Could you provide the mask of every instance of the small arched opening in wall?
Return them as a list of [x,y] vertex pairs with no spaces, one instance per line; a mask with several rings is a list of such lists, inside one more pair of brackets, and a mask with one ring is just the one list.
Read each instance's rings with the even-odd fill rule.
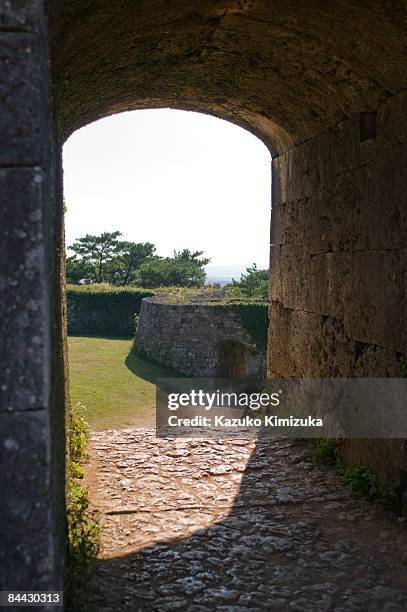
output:
[[248,375],[248,349],[246,345],[239,341],[231,339],[224,339],[219,342],[216,347],[216,353],[215,357],[216,361],[216,376],[220,378],[246,378]]

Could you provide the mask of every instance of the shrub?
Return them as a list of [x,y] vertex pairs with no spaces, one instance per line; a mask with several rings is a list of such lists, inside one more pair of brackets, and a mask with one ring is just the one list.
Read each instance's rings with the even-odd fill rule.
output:
[[357,465],[346,468],[340,468],[339,473],[341,480],[348,486],[352,493],[359,495],[373,497],[376,486],[376,477],[365,465]]
[[70,411],[68,449],[69,458],[67,480],[67,517],[68,539],[67,564],[67,609],[77,612],[86,611],[86,587],[90,568],[99,551],[100,541],[100,527],[98,521],[97,514],[89,509],[89,501],[87,491],[80,481],[84,475],[82,464],[87,459],[86,448],[88,426],[84,414],[85,406],[78,404]]
[[339,466],[339,474],[341,478],[354,494],[367,497],[372,501],[380,504],[386,509],[398,514],[401,509],[401,483],[397,480],[391,480],[383,482],[379,482],[373,472],[367,467],[363,465],[357,465],[346,468]]
[[87,459],[86,450],[87,438],[89,426],[85,418],[86,407],[79,403],[71,410],[70,415],[69,456],[71,462],[80,464],[79,463]]
[[335,466],[340,479],[344,482],[353,494],[359,496],[368,498],[371,502],[378,503],[386,509],[396,514],[400,514],[401,510],[401,497],[402,489],[400,480],[390,480],[383,482],[378,481],[376,476],[368,467],[361,464],[346,467],[339,462],[336,449],[335,441],[328,439],[316,439],[313,444],[314,448],[311,454],[311,459],[316,462]]
[[333,465],[337,464],[337,455],[336,448],[335,444],[333,440],[320,438],[315,440],[314,441],[314,448],[311,456],[312,460],[318,463],[323,463],[329,465]]
[[238,303],[232,305],[232,310],[239,318],[242,325],[258,348],[265,350],[267,349],[269,319],[268,308],[268,304],[264,303]]

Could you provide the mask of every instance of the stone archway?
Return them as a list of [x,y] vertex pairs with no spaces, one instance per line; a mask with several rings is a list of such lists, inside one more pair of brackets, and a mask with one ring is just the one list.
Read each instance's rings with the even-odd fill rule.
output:
[[216,347],[216,376],[220,378],[246,378],[248,374],[248,361],[247,357],[248,349],[243,343],[235,340],[226,339],[219,342]]
[[[212,114],[242,126],[261,138],[272,153],[273,193],[271,234],[270,325],[268,369],[271,376],[317,377],[336,376],[398,376],[407,341],[404,290],[406,228],[403,213],[405,146],[404,120],[407,79],[406,61],[402,42],[406,32],[405,6],[383,0],[359,3],[343,0],[327,11],[323,1],[274,3],[266,0],[211,0],[167,3],[142,0],[135,9],[132,0],[121,0],[120,5],[90,0],[48,0],[48,17],[56,148],[74,130],[98,118],[121,111],[144,108],[172,107]],[[62,206],[57,195],[54,208]],[[400,325],[389,325],[387,321],[400,321]]]
[[[62,141],[73,131],[98,118],[123,110],[169,106],[213,114],[249,129],[266,143],[273,155],[273,199],[271,245],[269,375],[297,377],[398,376],[404,373],[407,350],[407,314],[405,295],[407,221],[405,211],[407,150],[406,115],[407,62],[404,46],[407,27],[405,2],[339,0],[327,8],[326,2],[298,0],[277,3],[267,0],[154,0],[106,2],[98,0],[3,1],[0,11],[1,58],[2,68],[0,182],[6,197],[0,229],[1,314],[1,411],[4,460],[3,475],[9,503],[3,508],[4,546],[15,551],[14,559],[0,557],[4,578],[11,577],[17,588],[53,587],[62,580],[63,532],[63,416],[65,395],[62,219],[63,207],[60,150]],[[372,466],[382,476],[398,476],[407,469],[406,442],[351,442],[343,454]]]

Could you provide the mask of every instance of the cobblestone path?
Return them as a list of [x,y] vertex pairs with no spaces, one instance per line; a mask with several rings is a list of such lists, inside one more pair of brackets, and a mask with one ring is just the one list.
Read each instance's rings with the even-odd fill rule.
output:
[[90,585],[91,610],[152,610],[162,612],[182,609],[190,612],[264,610],[311,612],[329,611],[402,612],[407,611],[407,530],[405,522],[386,515],[379,509],[350,495],[332,470],[314,465],[307,460],[307,450],[287,441],[257,440],[157,440],[152,429],[93,432],[90,445],[91,459],[87,475],[93,506],[100,510],[103,527],[102,548]]

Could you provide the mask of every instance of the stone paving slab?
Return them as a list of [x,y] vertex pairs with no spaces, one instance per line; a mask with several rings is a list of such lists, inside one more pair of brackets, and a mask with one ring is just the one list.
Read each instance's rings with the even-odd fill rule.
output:
[[248,610],[273,610],[307,612],[404,612],[407,608],[407,524],[364,501],[351,496],[332,470],[309,463],[307,450],[294,442],[264,439],[218,440],[157,439],[153,429],[133,429],[93,432],[90,441],[90,462],[86,476],[94,508],[100,511],[103,528],[101,552],[92,576],[90,591],[91,610],[134,610],[203,612],[209,610],[237,612]]

